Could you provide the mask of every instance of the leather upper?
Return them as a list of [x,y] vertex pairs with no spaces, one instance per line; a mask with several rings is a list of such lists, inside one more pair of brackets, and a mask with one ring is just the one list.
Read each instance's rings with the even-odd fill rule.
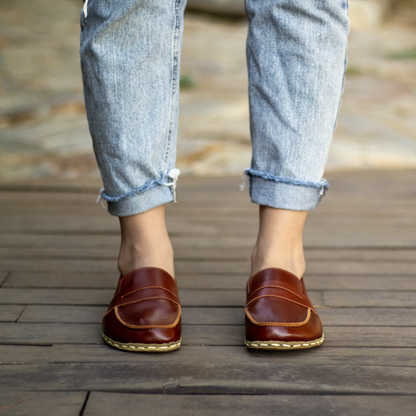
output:
[[176,280],[164,270],[156,267],[147,267],[138,269],[120,277],[116,292],[102,321],[103,331],[106,336],[116,341],[128,343],[167,343],[179,340],[181,336],[181,309]]
[[322,336],[322,323],[313,306],[307,294],[303,279],[299,279],[291,273],[282,269],[270,268],[261,271],[250,278],[247,284],[247,302],[245,310],[246,316],[246,339],[250,341],[271,341],[275,340],[286,341],[306,341],[318,339]]

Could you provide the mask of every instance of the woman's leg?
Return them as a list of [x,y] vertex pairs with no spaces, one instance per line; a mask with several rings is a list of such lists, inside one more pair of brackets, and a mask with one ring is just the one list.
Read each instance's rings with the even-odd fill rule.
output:
[[112,347],[130,351],[170,351],[179,348],[181,341],[181,312],[177,285],[174,279],[173,254],[165,223],[164,204],[174,200],[176,183],[179,171],[175,168],[180,56],[185,0],[90,0],[85,4],[81,18],[81,60],[86,108],[94,149],[104,184],[101,196],[108,204],[108,212],[119,217],[122,237],[118,264],[121,274],[114,297],[102,321],[103,339]]
[[327,184],[322,177],[329,147],[336,121],[343,87],[347,38],[349,28],[347,0],[246,0],[247,12],[250,23],[247,44],[251,125],[253,156],[251,168],[246,171],[250,178],[251,200],[260,205],[260,225],[258,238],[252,255],[252,275],[247,285],[246,326],[246,346],[258,349],[291,349],[308,348],[320,345],[324,339],[322,323],[307,294],[303,278],[305,267],[302,240],[303,228],[308,210],[313,209],[325,192]]
[[157,266],[163,268],[173,275],[173,255],[165,225],[163,204],[173,201],[178,170],[174,169],[176,154],[176,139],[178,108],[180,54],[185,0],[110,0],[89,0],[86,9],[81,14],[81,60],[86,108],[94,149],[104,184],[101,196],[108,204],[109,213],[120,217],[122,240],[119,261],[119,268],[123,275],[136,268],[146,266]]
[[253,274],[267,267],[281,267],[301,277],[305,268],[302,244],[302,233],[307,211],[314,208],[326,191],[327,183],[322,177],[330,143],[337,118],[343,87],[346,59],[347,37],[349,29],[347,0],[246,0],[246,7],[250,24],[247,42],[251,127],[253,147],[252,167],[246,171],[250,178],[250,190],[252,201],[260,205],[260,226],[259,235],[253,254]]

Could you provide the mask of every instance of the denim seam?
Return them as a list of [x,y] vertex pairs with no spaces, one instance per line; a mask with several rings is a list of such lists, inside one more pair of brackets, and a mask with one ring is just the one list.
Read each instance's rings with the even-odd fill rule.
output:
[[174,34],[173,44],[172,63],[172,91],[171,100],[170,115],[167,140],[166,147],[164,165],[164,169],[168,168],[167,167],[168,158],[171,146],[172,135],[174,120],[175,115],[174,114],[176,103],[177,88],[178,76],[178,58],[179,52],[180,30],[180,5],[182,0],[175,0],[175,11]]
[[[348,48],[348,44],[347,44],[345,53],[344,62],[344,69],[343,78],[341,86],[341,92],[339,101],[337,114],[334,125],[333,131],[334,133],[338,122],[340,109],[341,107],[344,90],[347,65]],[[349,19],[349,0],[345,0],[344,2],[347,16],[348,21]]]
[[244,171],[245,175],[252,177],[258,177],[266,180],[270,180],[279,183],[283,183],[296,186],[300,186],[319,189],[321,190],[321,196],[325,195],[328,188],[329,188],[329,184],[324,178],[319,182],[302,181],[283,177],[278,176],[265,172],[261,172],[250,168]]
[[160,179],[150,181],[146,182],[143,186],[139,187],[121,195],[112,197],[107,194],[103,188],[100,192],[99,198],[97,201],[101,198],[108,202],[115,203],[122,201],[134,195],[143,193],[156,186],[161,185],[168,186],[172,186],[174,183],[166,181],[172,181],[172,179],[169,175],[170,172],[164,172]]

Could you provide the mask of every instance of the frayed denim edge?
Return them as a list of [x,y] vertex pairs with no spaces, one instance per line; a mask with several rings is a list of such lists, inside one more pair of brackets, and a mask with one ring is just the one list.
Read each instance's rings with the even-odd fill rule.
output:
[[105,188],[101,189],[97,203],[101,198],[108,202],[115,203],[119,202],[133,196],[134,195],[142,193],[158,185],[160,185],[172,187],[172,191],[174,196],[174,202],[176,202],[176,183],[181,170],[175,168],[168,171],[164,172],[160,179],[147,182],[142,186],[126,193],[122,195],[114,197],[109,196],[104,189]]
[[312,188],[320,189],[321,199],[325,195],[329,187],[329,183],[325,179],[321,179],[321,181],[317,182],[301,181],[277,176],[266,172],[262,172],[249,168],[244,171],[244,175],[249,176],[259,177],[266,180],[271,180],[277,182],[298,186],[302,186]]

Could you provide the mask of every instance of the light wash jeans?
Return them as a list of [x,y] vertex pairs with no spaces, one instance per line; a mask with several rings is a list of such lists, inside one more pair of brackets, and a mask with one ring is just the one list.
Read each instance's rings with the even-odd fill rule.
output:
[[[178,110],[180,54],[183,29],[184,0],[88,0],[81,13],[81,61],[87,114],[95,152],[104,183],[101,197],[108,202],[109,212],[114,215],[125,216],[137,214],[173,200],[178,172],[175,168]],[[250,179],[250,193],[253,203],[290,210],[309,210],[314,208],[324,194],[328,185],[322,176],[341,101],[346,62],[347,36],[349,31],[348,0],[246,0],[246,11],[249,22],[247,53],[251,131],[253,150],[251,169],[245,170]]]

